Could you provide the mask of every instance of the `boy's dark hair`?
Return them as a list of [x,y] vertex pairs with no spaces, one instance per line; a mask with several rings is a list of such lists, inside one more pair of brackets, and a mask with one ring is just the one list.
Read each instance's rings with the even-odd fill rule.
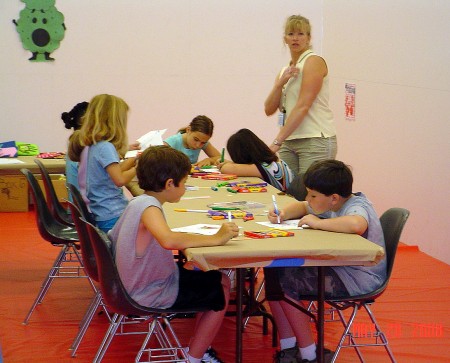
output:
[[242,128],[230,137],[227,142],[227,150],[233,162],[240,164],[255,164],[258,166],[264,162],[269,164],[278,160],[277,155],[255,134],[250,129]]
[[139,186],[142,190],[157,192],[164,190],[167,179],[173,179],[175,186],[179,185],[180,181],[188,175],[191,169],[191,164],[189,159],[184,153],[165,145],[148,147],[139,157],[136,170]]
[[311,189],[328,196],[333,194],[337,194],[343,197],[349,197],[352,193],[352,189],[353,177],[350,168],[342,162],[337,160],[324,160],[322,161],[318,161],[314,163],[309,167],[304,176],[304,185],[309,189]]
[[82,125],[81,119],[84,115],[89,104],[88,102],[82,102],[77,104],[68,112],[63,112],[61,115],[61,119],[63,120],[66,129],[72,129],[77,130],[81,128],[81,123]]

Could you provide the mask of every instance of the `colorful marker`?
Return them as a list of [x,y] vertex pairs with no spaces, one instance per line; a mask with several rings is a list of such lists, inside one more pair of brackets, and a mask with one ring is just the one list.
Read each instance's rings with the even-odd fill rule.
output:
[[281,223],[280,218],[280,214],[276,201],[275,195],[272,195],[273,204],[274,206],[274,210],[277,215],[277,221],[279,225]]

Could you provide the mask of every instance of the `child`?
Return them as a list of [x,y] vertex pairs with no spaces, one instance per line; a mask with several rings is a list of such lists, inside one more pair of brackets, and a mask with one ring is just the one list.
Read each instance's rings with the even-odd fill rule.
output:
[[[137,171],[139,185],[145,192],[131,201],[116,225],[110,232],[119,274],[130,296],[141,305],[157,308],[206,308],[210,310],[198,314],[193,336],[189,345],[188,355],[191,363],[201,362],[203,356],[219,329],[225,313],[229,299],[230,279],[219,271],[189,271],[176,264],[171,250],[181,250],[192,247],[223,245],[238,234],[238,228],[235,223],[224,223],[215,235],[209,236],[172,232],[166,221],[162,207],[165,202],[174,203],[178,202],[185,192],[185,184],[192,165],[187,156],[178,150],[163,145],[148,148],[140,155]],[[220,362],[217,356],[213,362]]]
[[[372,205],[363,193],[352,193],[353,178],[350,169],[343,162],[335,160],[324,160],[312,164],[304,175],[304,183],[307,189],[306,201],[296,201],[279,211],[280,221],[300,218],[299,225],[307,224],[309,228],[344,233],[356,233],[385,248],[382,228],[376,213]],[[269,302],[271,309],[279,330],[281,351],[277,353],[275,362],[316,362],[316,348],[310,327],[310,318],[284,301]],[[372,267],[355,266],[347,267],[330,267],[325,270],[326,297],[346,297],[351,295],[362,294],[372,291],[380,286],[386,277],[386,259]],[[282,289],[288,298],[296,301],[300,300],[302,294],[317,295],[317,268],[311,267],[302,268],[281,268],[276,272]],[[271,223],[277,223],[277,214],[271,209],[268,216]]]
[[120,162],[128,148],[128,139],[126,130],[128,106],[121,98],[106,94],[101,94],[93,98],[86,110],[83,120],[83,124],[80,130],[73,133],[69,145],[69,158],[74,161],[79,161],[78,181],[81,193],[94,217],[98,227],[105,232],[111,229],[120,216],[128,203],[128,199],[124,196],[122,187],[133,179],[136,173],[135,168],[136,158],[130,158]]
[[[63,112],[61,115],[61,119],[63,120],[66,129],[71,129],[71,127],[75,131],[80,129],[82,124],[82,118],[83,117],[88,105],[88,102],[82,102],[77,104],[68,112]],[[66,166],[65,170],[66,174],[66,183],[72,184],[78,188],[78,162],[73,161],[68,157],[66,157]],[[69,196],[70,200],[72,200],[70,194]]]
[[[169,137],[164,140],[164,144],[181,151],[189,157],[191,163],[199,167],[213,164],[220,159],[221,155],[220,153],[209,141],[212,136],[214,126],[212,120],[206,116],[200,115],[195,117],[187,127],[180,129],[178,133]],[[202,150],[205,152],[208,157],[198,162],[199,155]]]
[[282,160],[260,139],[250,130],[244,128],[232,135],[227,142],[227,150],[233,162],[226,161],[218,164],[219,168],[222,173],[235,174],[239,176],[253,176],[261,178],[279,190],[284,192],[289,186],[294,176],[287,164]]

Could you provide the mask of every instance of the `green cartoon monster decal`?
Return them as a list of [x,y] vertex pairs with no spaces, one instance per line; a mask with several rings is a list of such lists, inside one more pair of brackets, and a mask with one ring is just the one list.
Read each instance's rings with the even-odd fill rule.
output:
[[61,41],[64,37],[65,29],[63,14],[56,9],[55,4],[55,0],[20,0],[27,5],[20,13],[19,19],[13,21],[20,36],[24,48],[32,52],[32,57],[28,59],[31,61],[52,61],[55,59],[50,57],[50,53],[59,47]]

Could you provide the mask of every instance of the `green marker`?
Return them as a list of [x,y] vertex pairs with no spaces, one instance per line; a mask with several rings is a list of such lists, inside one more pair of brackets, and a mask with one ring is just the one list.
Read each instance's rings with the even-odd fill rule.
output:
[[225,161],[224,160],[225,148],[222,148],[222,151],[220,161],[221,163]]

